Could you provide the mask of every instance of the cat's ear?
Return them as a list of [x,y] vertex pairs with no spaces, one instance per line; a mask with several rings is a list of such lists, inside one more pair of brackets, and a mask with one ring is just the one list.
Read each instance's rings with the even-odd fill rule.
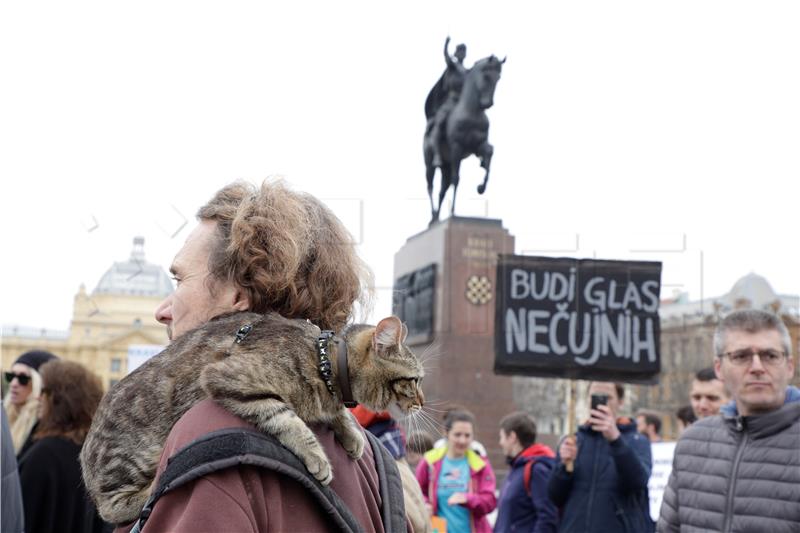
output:
[[390,316],[380,321],[377,325],[372,339],[373,349],[377,354],[387,349],[398,345],[403,342],[407,334],[407,328],[396,316]]

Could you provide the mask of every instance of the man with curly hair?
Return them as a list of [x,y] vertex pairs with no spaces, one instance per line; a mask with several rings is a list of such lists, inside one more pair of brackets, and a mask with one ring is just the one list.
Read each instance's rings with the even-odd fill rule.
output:
[[[356,254],[353,240],[335,215],[315,197],[292,191],[282,184],[266,182],[259,187],[239,181],[222,188],[197,214],[199,222],[174,260],[170,269],[177,284],[176,290],[160,304],[154,316],[165,325],[173,341],[216,316],[232,311],[277,312],[286,317],[309,319],[322,329],[341,330],[349,319],[354,303],[361,300],[372,275]],[[157,502],[142,531],[328,531],[331,526],[324,511],[300,483],[269,469],[241,465],[210,473],[163,495]],[[326,425],[312,426],[336,473],[330,485],[365,531],[382,531],[380,485],[372,451],[367,445],[361,459],[352,461]],[[167,440],[157,474],[161,476],[169,458],[188,444],[217,430],[249,425],[208,399],[194,406],[175,424]]]

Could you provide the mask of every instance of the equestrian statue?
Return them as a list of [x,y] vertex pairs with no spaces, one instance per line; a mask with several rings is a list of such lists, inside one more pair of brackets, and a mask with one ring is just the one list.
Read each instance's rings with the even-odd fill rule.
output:
[[[448,189],[453,186],[453,197],[450,215],[454,214],[461,160],[473,154],[480,158],[480,166],[486,170],[483,182],[477,188],[479,195],[484,193],[488,180],[493,147],[488,141],[489,121],[485,111],[493,105],[494,92],[506,59],[500,60],[493,55],[478,61],[468,70],[464,65],[466,47],[463,43],[457,46],[453,58],[449,52],[450,37],[445,40],[444,52],[446,70],[431,90],[425,102],[425,113],[427,121],[423,145],[427,184],[432,213],[431,224],[438,221],[443,199]],[[433,193],[433,181],[437,167],[440,171],[441,181],[438,202],[434,204]]]

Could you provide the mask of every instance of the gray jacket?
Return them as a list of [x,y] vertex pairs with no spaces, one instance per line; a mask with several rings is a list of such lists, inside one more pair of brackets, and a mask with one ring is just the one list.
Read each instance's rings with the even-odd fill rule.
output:
[[17,463],[6,413],[4,408],[0,407],[2,414],[2,485],[0,489],[1,500],[0,509],[0,530],[4,533],[20,533],[24,531],[24,517],[19,476],[17,468]]
[[800,533],[800,389],[788,387],[786,403],[779,409],[767,414],[755,416],[739,416],[730,408],[720,416],[708,417],[690,426],[683,435],[676,446],[672,473],[665,491],[657,532],[739,532]]

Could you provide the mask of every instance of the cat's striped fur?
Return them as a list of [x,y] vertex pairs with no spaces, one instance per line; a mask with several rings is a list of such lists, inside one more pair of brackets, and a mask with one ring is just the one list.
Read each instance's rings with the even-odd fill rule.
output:
[[[185,412],[201,399],[211,397],[228,410],[275,437],[302,460],[312,475],[325,485],[333,479],[330,464],[315,436],[305,423],[326,422],[331,426],[340,442],[351,457],[360,458],[364,446],[363,437],[355,421],[342,404],[340,395],[332,396],[319,376],[316,342],[321,330],[307,321],[286,319],[276,314],[233,313],[219,317],[179,338],[116,385],[102,400],[81,453],[81,462],[85,484],[102,517],[113,524],[124,524],[136,519],[149,494],[163,446],[172,427]],[[422,364],[403,344],[407,328],[395,317],[388,317],[375,326],[351,326],[342,334],[348,347],[348,368],[354,399],[377,412],[395,406],[406,412],[422,408],[423,397],[420,385],[423,374]],[[245,324],[252,324],[252,329],[240,343],[235,342],[237,330]],[[331,359],[336,362],[336,350],[329,350]]]

